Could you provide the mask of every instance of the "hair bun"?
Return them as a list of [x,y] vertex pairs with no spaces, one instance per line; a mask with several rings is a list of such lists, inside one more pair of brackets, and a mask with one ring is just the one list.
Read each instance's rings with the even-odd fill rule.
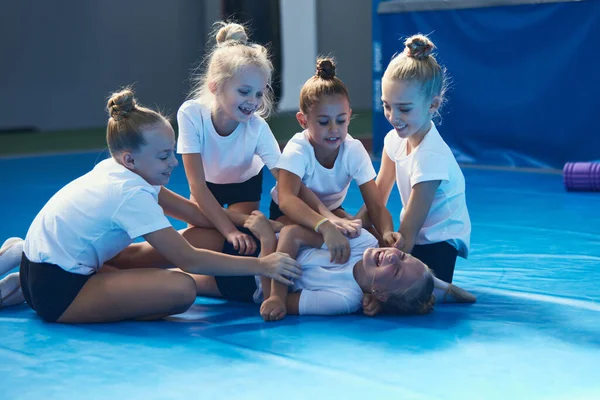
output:
[[130,89],[124,89],[119,92],[113,93],[108,101],[107,105],[107,109],[110,116],[112,118],[116,121],[119,121],[123,119],[128,117],[130,113],[136,106],[136,102],[133,91]]
[[216,39],[217,45],[225,44],[228,42],[244,44],[248,44],[248,37],[245,29],[242,25],[235,23],[220,23],[221,27],[218,31],[216,35]]
[[418,60],[422,60],[428,57],[432,52],[435,48],[434,44],[425,36],[421,34],[417,34],[412,36],[405,41],[405,50],[408,57],[414,58]]
[[317,60],[316,69],[316,76],[322,79],[329,80],[335,78],[335,73],[336,67],[335,62],[333,58],[323,58]]

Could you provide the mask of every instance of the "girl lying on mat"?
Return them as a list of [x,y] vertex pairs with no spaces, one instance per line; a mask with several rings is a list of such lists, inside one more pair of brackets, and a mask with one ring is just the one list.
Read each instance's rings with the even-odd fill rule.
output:
[[[296,258],[303,270],[301,278],[295,280],[289,288],[282,286],[285,290],[271,290],[271,280],[264,278],[191,275],[196,282],[198,296],[221,297],[241,301],[260,302],[264,298],[260,311],[265,321],[278,321],[287,314],[302,315],[337,315],[354,313],[362,307],[366,315],[375,315],[382,310],[392,314],[417,315],[431,312],[435,302],[475,302],[475,297],[460,288],[435,278],[429,268],[419,260],[393,247],[378,248],[378,243],[374,236],[364,230],[360,236],[350,239],[351,254],[349,260],[343,264],[332,262],[329,250],[323,247],[322,236],[301,226],[291,225],[283,228],[277,241],[271,225],[262,213],[255,211],[248,218],[245,225],[259,240],[259,257],[265,257],[275,251],[285,253]],[[194,233],[192,228],[184,234],[192,244],[201,239],[202,232]],[[223,251],[230,254],[236,251],[225,241]]]

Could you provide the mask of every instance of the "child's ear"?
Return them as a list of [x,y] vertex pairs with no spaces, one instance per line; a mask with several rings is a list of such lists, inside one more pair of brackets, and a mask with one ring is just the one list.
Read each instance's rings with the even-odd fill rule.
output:
[[297,112],[296,117],[299,124],[303,129],[307,129],[307,125],[306,116],[301,112]]
[[216,82],[212,81],[208,83],[208,87],[210,91],[212,94],[216,94],[217,90],[217,86]]
[[432,100],[430,107],[429,112],[432,116],[435,115],[440,107],[442,102],[442,98],[439,96],[435,96]]
[[131,170],[135,170],[135,165],[134,158],[131,152],[125,151],[123,152],[122,152],[119,158],[122,164],[122,165]]

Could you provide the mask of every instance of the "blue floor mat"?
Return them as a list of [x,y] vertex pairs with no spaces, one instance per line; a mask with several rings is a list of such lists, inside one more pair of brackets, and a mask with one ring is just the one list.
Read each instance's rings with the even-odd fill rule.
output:
[[[263,323],[255,305],[199,298],[192,309],[167,321],[69,326],[43,323],[26,305],[0,310],[0,399],[272,399],[371,398],[430,399],[600,399],[600,383],[597,372],[600,355],[600,220],[598,193],[565,193],[560,175],[472,169],[464,169],[467,182],[467,200],[473,224],[471,255],[467,261],[459,259],[454,282],[479,296],[476,305],[438,306],[432,314],[422,317],[364,317],[360,315],[333,317],[288,317],[280,323]],[[30,222],[49,197],[63,185],[92,168],[105,154],[90,153],[0,160],[2,182],[0,238],[25,235]],[[169,187],[183,195],[189,194],[182,167],[178,168]],[[344,206],[349,212],[356,212],[361,205],[360,192],[353,185]],[[265,174],[265,192],[260,208],[266,212],[270,200],[267,193],[274,181]],[[396,220],[400,210],[398,193],[394,190],[389,207]],[[184,223],[173,221],[176,228],[184,228]]]

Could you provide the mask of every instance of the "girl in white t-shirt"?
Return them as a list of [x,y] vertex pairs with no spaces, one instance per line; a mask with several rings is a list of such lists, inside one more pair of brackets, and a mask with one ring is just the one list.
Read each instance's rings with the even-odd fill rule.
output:
[[437,277],[447,282],[452,281],[457,256],[467,257],[470,243],[471,225],[465,198],[465,179],[450,149],[441,137],[432,121],[444,100],[446,85],[445,71],[431,54],[435,45],[424,35],[415,35],[406,40],[404,51],[392,59],[383,75],[382,84],[382,98],[385,116],[394,128],[386,135],[381,167],[376,182],[386,204],[395,180],[399,189],[402,205],[400,232],[404,240],[403,250],[422,260],[435,272]]
[[[29,305],[46,321],[68,323],[106,322],[140,318],[152,319],[183,312],[195,301],[196,285],[190,275],[151,267],[145,249],[149,248],[159,253],[165,264],[175,266],[188,273],[215,275],[262,275],[290,283],[285,277],[298,277],[300,270],[289,256],[279,254],[258,264],[255,259],[230,256],[192,247],[171,225],[166,215],[181,219],[196,226],[211,227],[210,223],[195,204],[163,187],[169,182],[171,173],[178,163],[174,153],[175,136],[170,124],[162,115],[137,104],[130,89],[113,94],[108,103],[109,119],[107,129],[107,142],[112,157],[99,163],[93,170],[66,185],[48,201],[32,222],[24,242],[13,239],[5,244],[0,254],[0,265],[11,266],[20,255],[20,279],[22,294]],[[212,229],[191,228],[202,241],[199,246],[219,240],[220,234]],[[137,237],[143,237],[148,243],[130,245]],[[126,262],[114,262],[122,253],[127,253]],[[105,264],[119,267],[116,271],[105,272]],[[14,248],[22,249],[22,254],[15,254]]]
[[[393,247],[378,248],[378,240],[366,230],[356,237],[350,239],[351,255],[347,263],[339,264],[331,262],[328,249],[324,247],[321,235],[297,225],[290,225],[282,228],[277,242],[270,224],[260,212],[256,211],[246,219],[245,225],[260,242],[261,256],[265,256],[276,250],[296,258],[302,269],[302,276],[294,281],[290,287],[281,293],[274,293],[264,280],[247,276],[231,277],[195,276],[199,295],[225,298],[258,303],[262,302],[260,312],[265,321],[278,321],[287,314],[302,315],[334,315],[351,314],[363,308],[363,314],[371,316],[377,314],[380,309],[371,309],[373,305],[382,306],[388,314],[425,314],[433,310],[433,304],[452,303],[471,303],[477,301],[473,295],[455,286],[435,278],[428,267],[421,261]],[[377,299],[377,303],[368,301],[369,296]]]
[[262,170],[265,164],[275,176],[275,167],[280,155],[280,148],[269,127],[263,118],[268,116],[272,108],[273,94],[270,86],[273,67],[266,49],[261,45],[249,42],[244,27],[234,23],[222,24],[216,35],[216,45],[206,59],[206,71],[194,78],[196,82],[189,99],[180,108],[177,115],[179,133],[177,148],[182,157],[191,192],[191,200],[195,201],[213,224],[241,254],[251,254],[255,248],[255,242],[251,237],[238,231],[222,207],[227,205],[231,209],[247,214],[258,209],[262,190]]
[[[335,62],[330,57],[317,60],[316,74],[304,83],[300,95],[300,110],[297,114],[297,120],[304,130],[293,137],[285,147],[277,165],[279,177],[276,187],[272,191],[271,218],[288,224],[295,223],[316,231],[322,235],[334,262],[347,262],[350,249],[348,240],[340,231],[353,238],[361,232],[360,220],[351,220],[341,207],[352,179],[358,184],[370,217],[388,245],[394,245],[401,238],[398,233],[394,232],[392,218],[385,206],[375,183],[376,174],[369,156],[362,143],[348,135],[348,127],[352,112],[346,86],[335,74]],[[299,196],[303,184],[316,196]]]

